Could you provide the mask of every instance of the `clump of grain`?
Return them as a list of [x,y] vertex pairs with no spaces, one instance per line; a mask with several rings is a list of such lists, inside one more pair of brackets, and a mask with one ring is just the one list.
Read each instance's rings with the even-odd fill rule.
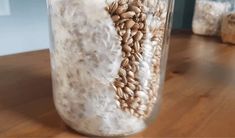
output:
[[147,118],[152,112],[154,105],[157,100],[160,74],[160,67],[161,47],[163,43],[166,15],[167,17],[167,3],[159,1],[144,1],[136,0],[132,1],[124,0],[112,2],[109,7],[106,8],[110,14],[115,24],[116,29],[121,39],[122,53],[123,60],[119,72],[119,74],[114,83],[114,87],[116,91],[117,98],[117,102],[123,110],[130,113],[135,116],[139,118]]

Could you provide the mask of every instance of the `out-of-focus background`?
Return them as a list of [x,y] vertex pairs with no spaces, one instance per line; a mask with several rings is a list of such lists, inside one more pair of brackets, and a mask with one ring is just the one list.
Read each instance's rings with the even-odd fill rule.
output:
[[[48,26],[48,20],[47,13],[46,0],[0,0],[0,56],[5,55],[17,53],[42,49],[48,48],[50,43],[49,39]],[[174,14],[174,18],[173,29],[190,29],[191,27],[192,20],[194,8],[195,0],[176,0]]]

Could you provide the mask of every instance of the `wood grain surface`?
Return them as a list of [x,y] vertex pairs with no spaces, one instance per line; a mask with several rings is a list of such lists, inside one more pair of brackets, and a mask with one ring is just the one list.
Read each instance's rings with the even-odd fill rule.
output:
[[[165,85],[163,95],[163,101],[160,109],[160,113],[155,121],[144,132],[130,137],[135,138],[178,137],[235,137],[235,47],[231,45],[222,44],[219,39],[215,38],[197,36],[186,33],[175,33],[172,37]],[[80,138],[85,137],[78,134],[66,126],[61,120],[56,112],[53,104],[51,82],[49,56],[48,50],[40,51],[0,57],[0,138],[51,138]]]

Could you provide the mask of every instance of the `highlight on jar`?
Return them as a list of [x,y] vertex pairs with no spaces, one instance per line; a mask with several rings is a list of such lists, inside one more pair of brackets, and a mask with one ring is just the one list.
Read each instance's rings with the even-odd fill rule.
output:
[[171,29],[172,15],[174,0],[48,0],[48,9],[50,14],[51,34],[52,45],[50,49],[51,57],[54,103],[59,114],[66,124],[78,132],[83,134],[97,136],[124,136],[134,134],[139,132],[146,128],[151,121],[156,117],[161,97],[161,92],[164,80],[168,49],[169,34]]

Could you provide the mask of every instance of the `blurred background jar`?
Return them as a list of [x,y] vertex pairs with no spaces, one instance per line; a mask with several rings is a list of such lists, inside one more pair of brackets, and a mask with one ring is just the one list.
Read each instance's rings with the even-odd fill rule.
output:
[[224,14],[225,14],[231,10],[234,2],[234,0],[196,0],[195,10],[193,20],[192,27],[193,31],[195,34],[204,35],[220,35],[221,23]]
[[230,43],[235,44],[235,0],[233,3],[233,7],[232,11],[224,15],[223,18],[221,31],[221,35],[223,42],[228,43]]
[[156,117],[157,110],[161,96],[161,92],[164,80],[168,49],[168,44],[171,28],[172,16],[174,0],[71,0],[48,0],[48,6],[50,14],[51,28],[51,39],[53,44],[50,49],[51,55],[54,100],[57,111],[61,117],[70,127],[79,132],[84,134],[98,136],[123,136],[133,134],[141,131],[147,127],[149,123]]

